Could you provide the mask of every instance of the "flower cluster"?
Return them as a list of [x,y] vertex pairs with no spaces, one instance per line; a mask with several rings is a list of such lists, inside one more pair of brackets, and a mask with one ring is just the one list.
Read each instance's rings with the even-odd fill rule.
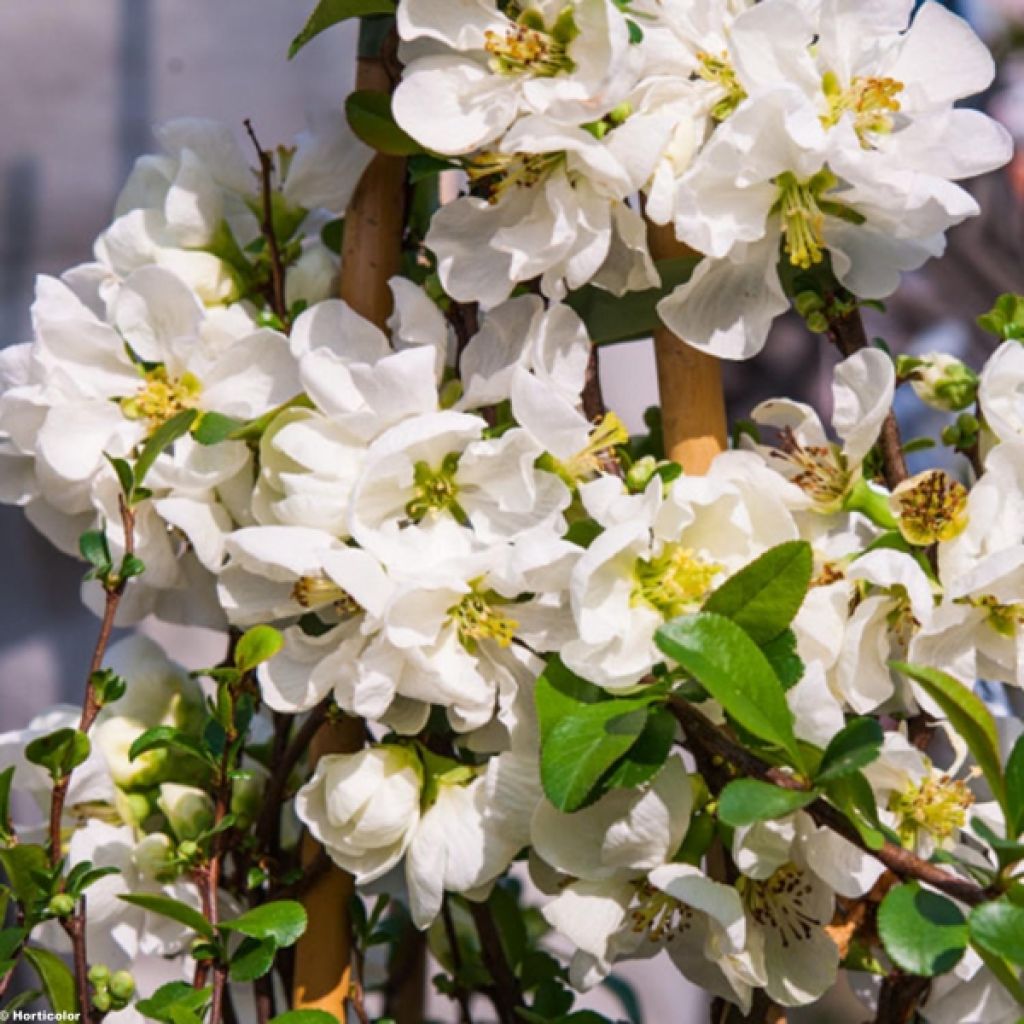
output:
[[[470,193],[434,210],[423,243],[409,231],[407,275],[391,279],[392,317],[378,326],[335,297],[339,224],[371,152],[338,122],[249,164],[228,131],[205,122],[174,122],[159,133],[163,154],[141,159],[89,264],[38,282],[32,341],[0,354],[0,501],[17,505],[56,546],[91,563],[83,596],[105,618],[83,709],[57,708],[0,740],[0,860],[20,909],[10,958],[47,947],[95,960],[77,995],[112,1021],[221,1019],[229,981],[237,1020],[267,1019],[246,1000],[306,924],[293,896],[315,880],[301,831],[368,896],[399,892],[412,927],[429,930],[455,996],[465,995],[456,912],[472,918],[529,876],[541,906],[512,971],[535,1020],[564,1020],[575,990],[601,983],[620,961],[664,953],[691,982],[749,1012],[757,997],[787,1008],[817,1002],[844,967],[867,977],[944,973],[920,1011],[931,1024],[962,1019],[964,989],[993,1023],[1017,1020],[1013,946],[972,905],[1016,921],[1024,855],[1024,743],[1003,768],[995,722],[971,689],[977,680],[1024,688],[1024,300],[1007,295],[984,322],[1004,340],[979,373],[945,354],[895,359],[881,347],[851,344],[834,372],[831,431],[812,408],[783,397],[762,403],[702,476],[667,461],[658,431],[637,439],[595,399],[591,327],[564,298],[589,283],[619,294],[658,286],[644,219],[667,226],[701,257],[689,281],[659,301],[661,319],[690,343],[727,358],[752,355],[790,299],[834,333],[941,247],[945,229],[977,211],[956,180],[999,166],[1009,154],[1001,128],[953,102],[988,85],[992,61],[964,24],[936,3],[855,3],[838,0],[538,0],[537,4],[400,0],[396,20],[405,70],[392,104],[397,123],[432,155],[422,166],[462,168]],[[223,663],[190,675],[141,633],[105,649],[111,628],[150,617],[222,630],[229,639]],[[905,385],[951,420],[942,439],[958,456],[908,475],[891,407]],[[379,895],[371,917],[359,900],[358,975],[390,897]],[[960,918],[942,949],[900,935]],[[322,756],[310,755],[312,736],[338,729],[354,734]],[[552,933],[572,947],[564,967],[540,944]]]

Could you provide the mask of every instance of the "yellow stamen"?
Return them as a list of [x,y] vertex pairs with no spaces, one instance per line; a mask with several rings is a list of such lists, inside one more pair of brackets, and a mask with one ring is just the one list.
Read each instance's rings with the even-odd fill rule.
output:
[[894,115],[902,109],[898,97],[906,88],[902,82],[889,77],[880,78],[860,76],[854,78],[848,88],[844,89],[835,73],[830,71],[823,76],[822,86],[828,105],[828,112],[820,117],[824,127],[831,128],[838,124],[847,112],[853,116],[854,129],[864,149],[872,148],[871,136],[889,134],[894,128]]
[[470,592],[457,604],[448,610],[448,621],[454,625],[460,641],[469,652],[475,653],[481,641],[493,640],[502,648],[510,647],[520,623],[501,611],[501,606],[508,602],[492,591],[479,589],[478,583],[474,583]]
[[634,568],[634,582],[632,598],[634,604],[644,603],[660,612],[669,620],[698,609],[711,588],[712,583],[722,570],[720,565],[703,560],[690,549],[676,543],[665,544],[661,553],[649,559],[637,559]]
[[136,395],[121,399],[120,404],[123,413],[129,420],[147,420],[152,430],[186,410],[195,408],[202,390],[200,381],[192,374],[187,372],[179,378],[171,378],[162,365],[143,374],[143,385]]

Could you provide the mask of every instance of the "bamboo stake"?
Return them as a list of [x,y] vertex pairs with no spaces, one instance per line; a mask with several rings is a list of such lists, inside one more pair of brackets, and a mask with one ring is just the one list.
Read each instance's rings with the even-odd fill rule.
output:
[[[706,473],[715,456],[727,448],[727,426],[720,360],[685,344],[663,325],[654,334],[655,352],[666,456],[682,465],[687,474],[700,475]],[[649,233],[650,247],[655,260],[667,259],[688,254],[687,248],[675,239],[671,228],[651,225]]]
[[[378,154],[367,168],[355,192],[345,219],[340,296],[358,313],[383,329],[393,307],[388,281],[399,271],[404,220],[405,165],[402,159]],[[354,889],[352,877],[333,864],[308,890],[303,900],[310,922],[296,949],[293,1004],[296,1009],[322,1009],[345,1021],[346,1005],[351,989],[351,938],[349,908]],[[349,717],[323,725],[310,745],[311,762],[327,754],[353,752],[364,746],[363,722]],[[359,57],[355,88],[389,92],[393,86],[383,58]],[[318,844],[307,834],[302,847],[303,864],[310,865],[318,854]]]

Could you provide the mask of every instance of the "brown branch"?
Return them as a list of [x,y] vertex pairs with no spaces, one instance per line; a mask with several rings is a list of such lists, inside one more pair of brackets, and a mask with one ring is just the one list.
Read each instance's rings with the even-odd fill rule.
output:
[[[987,892],[972,881],[958,877],[903,848],[887,841],[878,851],[870,849],[844,814],[820,797],[804,809],[818,825],[829,828],[863,851],[871,855],[901,878],[921,881],[971,906],[984,902],[988,897]],[[790,790],[808,790],[808,785],[777,768],[771,766],[735,742],[711,722],[693,705],[681,698],[671,698],[669,708],[681,725],[689,743],[701,747],[708,753],[721,757],[739,769],[742,774]]]
[[473,1024],[470,1002],[470,994],[464,986],[461,979],[462,966],[462,956],[447,893],[443,893],[442,898],[441,914],[446,938],[449,947],[452,963],[453,995],[459,1006],[460,1024]]
[[908,1024],[915,1019],[917,1008],[928,993],[931,983],[930,978],[904,974],[898,971],[889,975],[882,983],[875,1020],[876,1024]]
[[[904,455],[899,425],[894,413],[891,409],[883,424],[878,442],[882,455],[885,480],[891,491],[909,476]],[[850,312],[830,318],[828,335],[845,359],[870,346],[859,308],[855,307]]]
[[603,395],[600,377],[600,371],[599,350],[597,345],[591,344],[584,386],[582,394],[582,401],[584,413],[591,422],[598,422],[606,414],[606,407]]
[[274,169],[272,157],[260,144],[254,130],[251,120],[247,118],[243,123],[256,151],[260,166],[262,217],[260,228],[267,246],[271,276],[269,298],[271,307],[286,329],[290,326],[285,289],[285,267],[273,222],[273,179]]
[[525,1006],[520,986],[506,958],[500,935],[488,904],[466,900],[480,938],[483,961],[493,979],[493,987],[489,993],[501,1024],[519,1024],[521,1019],[517,1011]]

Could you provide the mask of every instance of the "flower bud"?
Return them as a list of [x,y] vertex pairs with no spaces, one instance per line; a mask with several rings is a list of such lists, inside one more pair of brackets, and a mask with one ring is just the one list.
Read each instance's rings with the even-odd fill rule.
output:
[[110,979],[111,973],[106,965],[100,964],[96,964],[89,968],[88,977],[89,982],[97,987],[106,987]]
[[173,869],[174,846],[171,838],[162,833],[154,833],[146,836],[136,844],[131,854],[132,862],[142,876],[151,880],[163,880]]
[[369,748],[354,754],[331,755],[321,759],[312,780],[297,793],[296,808],[298,815],[337,863],[355,876],[357,883],[362,884],[381,876],[402,857],[419,820],[423,775],[423,768],[415,752],[404,746],[388,744]]
[[955,357],[940,353],[933,353],[920,359],[912,374],[911,381],[915,393],[922,402],[940,411],[952,412],[962,410],[973,404],[977,399],[978,377],[972,370]]
[[114,999],[122,1003],[126,1002],[131,998],[135,991],[135,983],[131,974],[127,971],[123,970],[119,970],[110,977],[109,986],[109,992]]
[[92,1003],[95,1009],[99,1010],[102,1013],[108,1013],[112,1008],[113,1001],[109,992],[105,990],[95,991],[92,997]]
[[167,818],[174,835],[180,840],[194,839],[213,826],[215,818],[215,809],[213,801],[206,792],[198,788],[171,783],[165,783],[160,786],[160,794],[157,800],[157,805]]
[[65,893],[59,893],[51,898],[48,905],[48,909],[50,913],[57,917],[67,917],[74,913],[75,907],[75,901],[73,897]]
[[115,805],[118,815],[124,823],[135,826],[140,826],[156,811],[152,793],[127,793],[116,788],[115,793]]

